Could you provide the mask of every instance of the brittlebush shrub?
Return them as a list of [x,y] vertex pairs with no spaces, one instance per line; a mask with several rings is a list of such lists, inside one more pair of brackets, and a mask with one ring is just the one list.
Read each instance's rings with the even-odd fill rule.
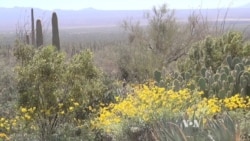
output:
[[123,133],[125,133],[126,126],[137,126],[141,127],[143,126],[152,125],[156,121],[163,118],[169,120],[176,119],[180,117],[184,117],[190,119],[196,118],[197,119],[203,119],[212,118],[214,115],[222,113],[225,111],[235,111],[240,109],[245,110],[250,108],[250,101],[249,97],[242,97],[238,95],[223,99],[213,97],[209,99],[202,97],[203,92],[196,91],[192,91],[189,89],[183,89],[178,91],[168,90],[154,85],[154,83],[150,83],[148,84],[138,85],[134,86],[134,92],[128,95],[126,98],[122,99],[118,97],[116,99],[116,103],[113,103],[106,107],[102,108],[99,112],[100,112],[100,116],[91,121],[92,123],[92,127],[94,128],[103,130],[105,133],[115,135],[113,136],[118,136]]
[[116,102],[111,104],[107,107],[102,108],[100,111],[100,116],[92,120],[92,127],[104,130],[104,132],[109,133],[113,133],[117,135],[122,132],[123,125],[129,125],[131,121],[138,123],[142,125],[146,125],[149,124],[158,118],[164,117],[169,119],[173,118],[178,117],[184,114],[186,109],[191,105],[196,103],[196,101],[200,98],[201,92],[193,91],[188,90],[190,89],[184,89],[177,92],[170,90],[166,90],[165,88],[161,88],[156,86],[151,82],[148,84],[134,86],[134,93],[130,94],[124,99],[117,97]]

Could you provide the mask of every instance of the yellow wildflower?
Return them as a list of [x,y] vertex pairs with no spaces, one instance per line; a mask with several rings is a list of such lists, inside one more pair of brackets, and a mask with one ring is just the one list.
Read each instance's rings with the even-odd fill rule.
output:
[[63,111],[61,111],[60,114],[63,115],[66,113]]
[[31,116],[30,115],[26,113],[24,116],[24,117],[26,120],[30,120],[31,118]]
[[27,111],[27,109],[22,107],[21,106],[21,111],[22,113],[26,113]]
[[70,106],[69,109],[71,111],[75,110],[74,109],[74,107]]
[[59,108],[62,108],[63,104],[64,103],[60,103],[58,104]]
[[79,103],[78,102],[74,102],[74,106],[77,106],[75,107],[79,106]]

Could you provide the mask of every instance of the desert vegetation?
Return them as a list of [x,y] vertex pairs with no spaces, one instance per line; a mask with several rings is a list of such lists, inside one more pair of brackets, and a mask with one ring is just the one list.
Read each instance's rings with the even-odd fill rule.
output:
[[[249,32],[239,24],[232,27],[225,21],[210,21],[202,13],[193,12],[189,17],[187,22],[181,22],[176,20],[174,11],[170,9],[165,5],[158,7],[154,7],[150,13],[146,13],[147,24],[145,25],[133,20],[126,20],[121,23],[119,29],[115,27],[99,27],[97,31],[75,36],[81,30],[70,30],[60,29],[59,17],[55,12],[51,14],[52,32],[44,32],[41,19],[35,19],[35,11],[31,8],[31,30],[17,32],[10,45],[0,44],[0,141],[10,140],[66,141],[75,140],[88,141],[245,141],[250,140],[250,82],[250,45]],[[49,37],[49,42],[44,40]]]

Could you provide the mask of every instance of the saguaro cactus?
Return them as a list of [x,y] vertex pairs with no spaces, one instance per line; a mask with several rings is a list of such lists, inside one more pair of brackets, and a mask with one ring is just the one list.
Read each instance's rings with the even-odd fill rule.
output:
[[57,14],[54,12],[53,11],[52,18],[52,45],[56,46],[59,51],[60,49],[60,41],[59,36],[58,23]]
[[31,43],[29,41],[29,35],[26,34],[25,38],[26,42],[26,44],[27,44]]
[[34,18],[33,7],[31,10],[31,44],[34,45],[35,45],[35,37],[34,24]]
[[43,45],[43,37],[42,28],[41,21],[39,18],[36,22],[36,46],[38,47],[42,45]]

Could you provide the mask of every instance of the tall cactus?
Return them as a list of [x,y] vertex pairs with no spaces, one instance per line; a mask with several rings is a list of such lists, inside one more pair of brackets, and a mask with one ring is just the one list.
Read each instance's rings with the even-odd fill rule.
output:
[[25,38],[26,42],[26,44],[30,44],[29,39],[29,35],[26,34]]
[[33,7],[31,10],[31,44],[34,45],[35,45],[35,37],[34,24],[34,18]]
[[36,46],[38,47],[42,45],[43,45],[43,39],[42,26],[41,21],[39,18],[36,22]]
[[58,50],[60,50],[60,41],[59,36],[58,23],[57,14],[54,12],[53,11],[52,18],[52,46],[53,44],[56,48],[57,47]]

